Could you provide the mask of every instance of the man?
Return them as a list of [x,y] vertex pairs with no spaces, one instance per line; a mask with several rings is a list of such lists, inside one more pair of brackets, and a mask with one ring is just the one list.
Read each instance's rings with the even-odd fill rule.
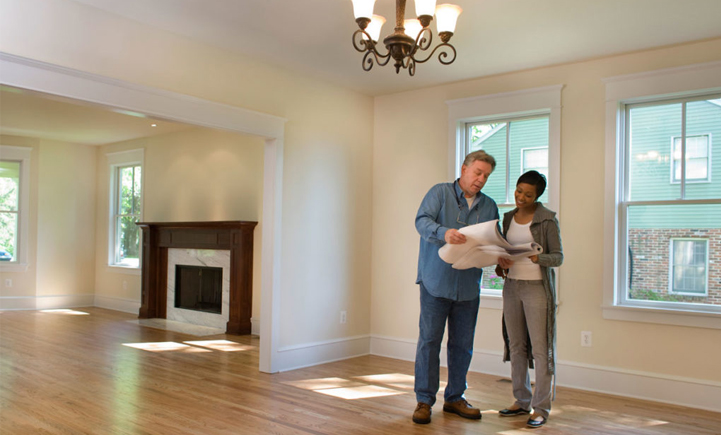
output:
[[451,183],[443,183],[433,186],[422,201],[416,217],[416,227],[421,236],[417,282],[420,286],[421,311],[419,325],[420,330],[415,363],[415,391],[418,404],[413,414],[413,422],[425,425],[431,421],[431,408],[435,402],[439,384],[440,349],[446,323],[448,323],[448,382],[445,389],[443,410],[470,419],[481,419],[480,410],[471,406],[465,399],[466,377],[472,356],[474,336],[479,304],[481,269],[455,270],[438,256],[438,251],[445,243],[464,244],[467,238],[457,230],[462,227],[499,218],[497,205],[491,198],[480,192],[496,165],[495,159],[484,151],[477,151],[467,155],[462,166],[460,178]]

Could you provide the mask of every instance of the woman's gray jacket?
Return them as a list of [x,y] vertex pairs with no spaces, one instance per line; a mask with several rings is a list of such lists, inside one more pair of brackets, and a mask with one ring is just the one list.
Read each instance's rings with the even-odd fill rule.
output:
[[[539,254],[537,263],[541,268],[543,285],[548,303],[547,310],[548,368],[550,374],[555,374],[556,350],[556,315],[557,307],[555,285],[555,271],[551,268],[560,266],[563,261],[563,255],[559,224],[556,218],[556,213],[538,203],[531,223],[530,230],[535,242],[541,245],[544,253]],[[503,225],[503,234],[507,235],[513,217],[517,210],[517,208],[504,214]],[[505,344],[503,361],[510,361],[509,341],[504,318],[503,323],[503,336]],[[529,338],[527,353],[530,368],[533,368],[533,361],[531,343]]]

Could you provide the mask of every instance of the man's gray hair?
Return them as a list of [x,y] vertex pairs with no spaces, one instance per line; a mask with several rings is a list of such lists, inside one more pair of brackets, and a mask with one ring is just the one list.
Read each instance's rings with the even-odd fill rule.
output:
[[479,150],[468,154],[465,158],[463,165],[468,167],[472,165],[476,161],[482,161],[487,163],[491,165],[493,170],[495,170],[496,164],[495,158],[483,150]]

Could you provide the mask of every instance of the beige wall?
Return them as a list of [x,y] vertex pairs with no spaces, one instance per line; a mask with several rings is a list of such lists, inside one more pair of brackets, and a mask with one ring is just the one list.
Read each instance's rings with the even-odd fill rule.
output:
[[[721,39],[708,41],[478,79],[414,92],[378,97],[375,102],[374,170],[373,179],[372,334],[408,340],[417,339],[418,290],[415,284],[418,238],[413,225],[414,217],[423,195],[434,183],[448,180],[447,100],[506,92],[564,83],[562,94],[560,217],[566,259],[561,269],[560,289],[561,303],[558,319],[558,358],[563,361],[721,382],[718,362],[721,358],[721,347],[710,345],[721,341],[721,330],[682,327],[607,320],[602,319],[602,253],[588,247],[603,246],[603,233],[604,165],[605,91],[602,79],[606,77],[698,63],[721,60]],[[475,342],[477,350],[501,353],[500,310],[481,309]],[[593,346],[585,349],[580,346],[580,331],[593,331]]]
[[254,234],[253,318],[260,316],[260,268],[263,172],[263,140],[259,138],[203,128],[190,128],[184,131],[107,145],[100,148],[97,157],[98,173],[97,177],[98,195],[96,218],[97,276],[96,283],[97,295],[140,302],[140,276],[124,273],[122,269],[108,267],[109,187],[109,171],[107,153],[144,148],[143,220],[150,222],[244,220],[259,222]]
[[[0,145],[24,147],[32,148],[30,168],[30,195],[29,218],[28,263],[28,269],[23,272],[0,272],[0,297],[35,297],[37,288],[37,242],[38,178],[38,154],[41,140],[34,138],[0,134]],[[12,287],[5,287],[5,279],[12,279]]]
[[[371,188],[373,112],[372,98],[274,67],[67,0],[25,0],[21,2],[5,2],[0,22],[0,51],[75,69],[284,117],[288,120],[284,136],[280,318],[280,346],[286,346],[366,334],[370,332],[370,292]],[[339,325],[340,310],[348,310],[348,324]],[[137,289],[128,289],[128,296],[137,294]],[[121,276],[114,285],[123,285]],[[97,204],[103,204],[102,192]],[[98,281],[105,280],[99,272]]]
[[[0,274],[3,284],[0,295],[7,297],[34,297],[92,295],[94,291],[95,231],[95,195],[96,147],[35,138],[4,135],[0,137],[0,142],[4,145],[32,147],[30,178],[29,239],[27,272],[4,272]],[[4,288],[4,278],[13,278],[13,288]]]
[[40,140],[38,182],[37,241],[37,296],[62,295],[90,295],[94,294],[95,274],[94,266],[95,258],[95,197],[96,159],[97,147],[46,140]]

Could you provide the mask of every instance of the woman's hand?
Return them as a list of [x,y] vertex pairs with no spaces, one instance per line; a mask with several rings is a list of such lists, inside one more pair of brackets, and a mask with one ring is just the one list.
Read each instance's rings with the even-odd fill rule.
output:
[[534,256],[530,256],[529,258],[533,263],[537,263],[538,261],[538,255],[532,255]]
[[514,263],[513,261],[507,258],[501,257],[499,257],[498,262],[499,266],[503,268],[504,269],[509,269]]
[[499,265],[497,265],[495,269],[495,271],[496,275],[504,279],[506,278],[506,270],[504,269]]

